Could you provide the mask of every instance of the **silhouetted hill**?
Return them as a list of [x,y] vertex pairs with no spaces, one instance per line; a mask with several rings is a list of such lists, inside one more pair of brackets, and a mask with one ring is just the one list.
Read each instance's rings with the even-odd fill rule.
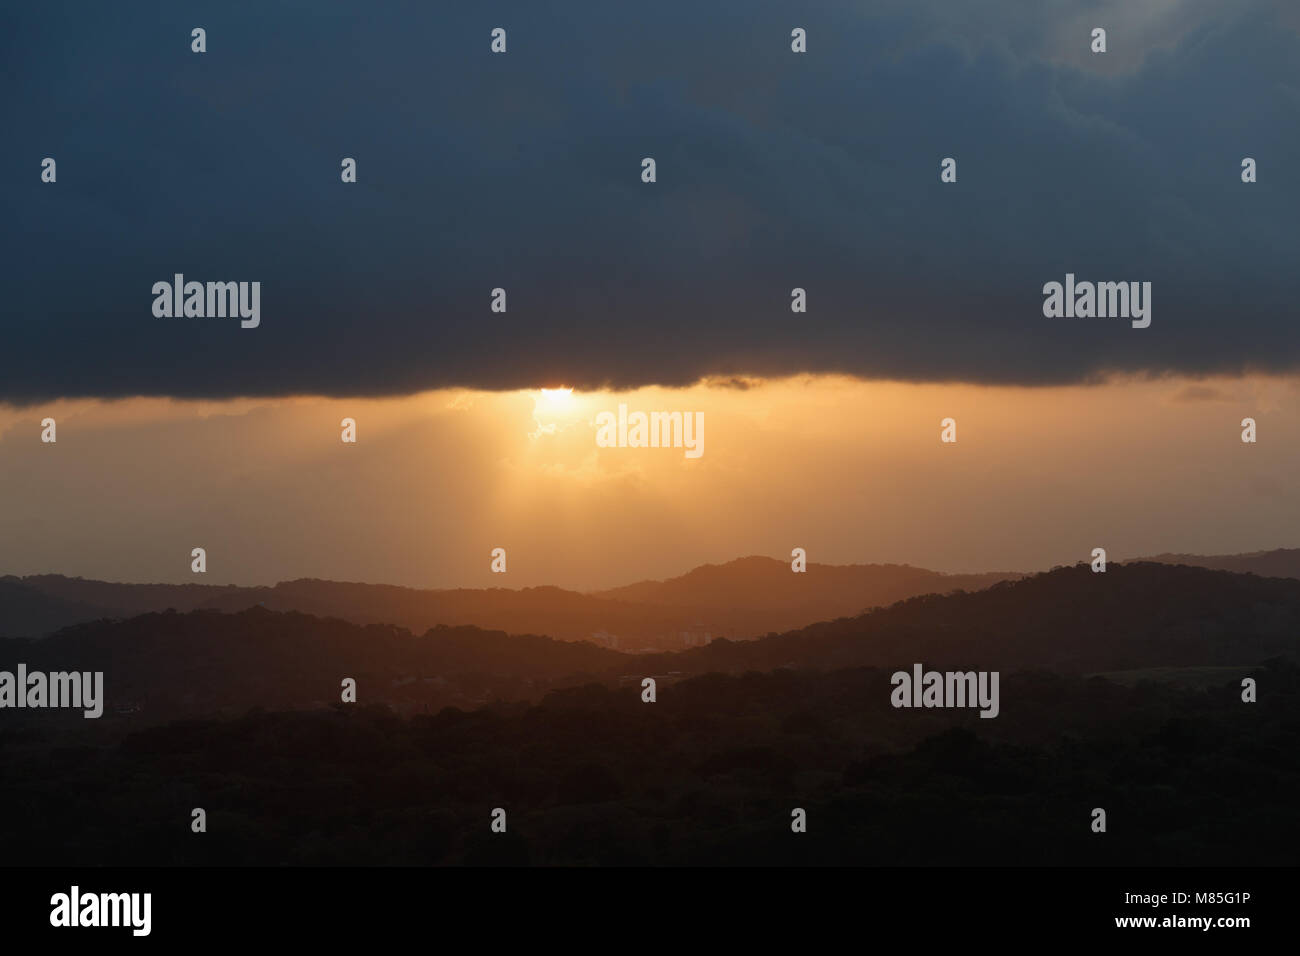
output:
[[1260,576],[1273,577],[1300,578],[1300,549],[1277,549],[1268,551],[1214,556],[1168,553],[1138,560],[1176,565],[1183,565],[1242,573],[1252,573]]
[[101,616],[133,616],[150,611],[171,609],[186,611],[201,608],[224,597],[244,593],[249,595],[252,604],[256,604],[261,598],[251,596],[266,589],[225,585],[187,584],[183,585],[118,583],[50,574],[19,578],[11,576],[1,579],[62,600],[92,606],[104,612]]
[[913,598],[856,618],[823,623],[752,642],[723,642],[673,655],[648,655],[639,662],[643,668],[672,666],[692,673],[797,667],[907,666],[914,662],[984,670],[1042,667],[1069,674],[1151,667],[1253,664],[1275,656],[1295,657],[1300,649],[1300,581],[1151,563],[1110,565],[1105,573],[1093,573],[1087,565],[1062,568],[974,592]]
[[694,674],[792,669],[825,671],[855,667],[910,668],[916,661],[933,668],[1011,671],[1036,667],[1070,675],[1152,668],[1245,667],[1276,657],[1296,657],[1300,644],[1300,582],[1156,564],[1111,565],[1105,574],[1093,574],[1086,565],[1063,568],[977,592],[915,598],[870,613],[745,642],[718,641],[706,647],[670,654],[628,655],[585,644],[464,627],[436,628],[420,636],[386,624],[364,625],[260,608],[229,614],[206,610],[75,625],[43,640],[0,641],[0,668],[22,661],[37,670],[104,670],[110,711],[134,707],[147,717],[240,710],[253,706],[281,709],[320,707],[337,702],[342,678],[356,678],[362,703],[385,703],[404,711],[480,705],[490,700],[533,700],[549,689],[593,681],[615,684],[653,675],[668,683]]
[[790,562],[752,555],[719,565],[704,565],[678,577],[662,581],[647,581],[595,593],[596,597],[640,603],[685,608],[753,608],[768,611],[785,620],[792,616],[803,618],[815,611],[824,619],[852,614],[921,594],[980,589],[1005,580],[1024,576],[1014,572],[951,575],[906,565],[876,564],[843,566],[809,563],[805,573],[792,573]]
[[[556,587],[467,589],[419,589],[387,585],[299,579],[272,586],[126,584],[50,575],[0,577],[0,636],[39,636],[64,626],[105,617],[126,618],[157,611],[211,609],[233,613],[257,606],[344,619],[358,624],[389,623],[420,633],[436,625],[470,625],[513,633],[543,633],[561,640],[592,640],[620,650],[676,650],[714,638],[745,639],[844,617],[921,595],[979,590],[1026,576],[1018,572],[947,574],[905,565],[809,565],[806,574],[793,574],[787,561],[752,556],[717,565],[704,565],[676,578],[638,583],[585,594]],[[1126,564],[1155,563],[1300,579],[1300,548],[1218,556],[1163,554]]]
[[[556,587],[425,590],[392,586],[300,579],[256,591],[256,601],[269,609],[336,617],[362,624],[389,623],[419,632],[441,625],[469,625],[514,633],[544,633],[559,640],[584,641],[601,632],[621,635],[624,649],[674,646],[655,642],[658,637],[676,637],[691,625],[688,617],[677,610],[600,599]],[[736,636],[752,636],[765,630],[761,613],[745,612],[730,615],[731,632]],[[221,595],[204,606],[233,612],[249,606],[252,594]]]
[[[589,644],[470,628],[435,628],[420,637],[390,625],[357,625],[340,620],[256,608],[229,615],[210,610],[154,613],[122,621],[110,620],[74,625],[45,638],[0,641],[0,669],[12,670],[19,661],[32,670],[104,671],[108,714],[135,713],[148,720],[184,715],[242,711],[254,706],[275,709],[315,709],[340,701],[341,681],[348,676],[357,681],[359,701],[415,709],[453,705],[477,706],[494,697],[532,697],[552,687],[585,682],[613,669],[624,656]],[[48,714],[7,710],[6,717],[44,719]]]
[[719,567],[700,568],[685,577],[589,595],[554,587],[427,590],[395,586],[302,579],[267,587],[120,584],[47,574],[3,580],[61,601],[36,617],[23,609],[35,599],[19,590],[0,598],[0,636],[38,636],[56,628],[103,617],[124,618],[157,611],[211,609],[234,613],[256,606],[344,619],[358,624],[389,623],[418,632],[440,625],[470,625],[513,633],[543,633],[561,640],[592,640],[620,650],[673,650],[721,637],[744,639],[861,611],[920,593],[987,586],[1005,575],[948,576],[904,566],[811,566],[806,574],[793,574],[788,564],[765,558],[747,558]]
[[0,637],[12,637],[44,634],[73,622],[86,621],[112,616],[112,611],[73,599],[67,599],[24,585],[18,578],[0,578]]

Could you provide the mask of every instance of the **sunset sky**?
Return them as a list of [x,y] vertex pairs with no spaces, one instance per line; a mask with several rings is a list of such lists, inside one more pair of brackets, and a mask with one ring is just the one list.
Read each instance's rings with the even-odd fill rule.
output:
[[[53,572],[129,581],[191,581],[189,549],[208,549],[207,583],[262,583],[307,576],[425,586],[609,586],[756,553],[785,558],[798,545],[816,562],[905,562],[941,570],[1032,570],[1085,559],[1099,545],[1115,559],[1171,551],[1225,553],[1300,545],[1300,347],[1295,230],[1300,211],[1300,5],[1282,0],[958,4],[896,0],[832,5],[760,1],[707,4],[502,3],[456,11],[437,4],[291,3],[250,14],[221,3],[141,10],[54,3],[0,13],[0,55],[11,83],[0,105],[7,146],[0,158],[0,574]],[[705,454],[691,461],[678,449],[597,448],[594,417],[623,401],[633,410],[703,412]],[[150,287],[180,272],[189,280],[261,282],[261,326],[243,330],[236,318],[155,318]],[[1044,317],[1042,286],[1065,278],[1152,283],[1152,323]],[[488,573],[491,548],[508,549],[508,575]],[[490,30],[508,29],[508,53],[490,53]],[[1108,29],[1108,53],[1090,53],[1090,30]],[[357,419],[358,444],[339,441],[343,417]],[[791,53],[791,28],[807,29],[808,53]],[[957,158],[958,182],[940,183],[942,158]],[[944,417],[957,419],[958,443],[938,441]],[[58,420],[58,443],[39,441],[44,417]],[[1258,420],[1258,443],[1240,441],[1242,418]],[[642,157],[657,159],[657,183],[640,181]],[[340,182],[342,158],[357,159],[357,183]],[[807,289],[808,312],[790,312],[793,287]],[[207,29],[207,53],[190,52],[194,26]],[[1258,182],[1241,182],[1242,158],[1258,161]],[[40,181],[42,158],[57,159],[57,182]],[[505,314],[488,308],[495,287],[509,293]]]
[[[1131,381],[1100,386],[1025,388],[863,382],[841,377],[802,377],[738,387],[650,388],[627,393],[575,393],[567,402],[544,399],[540,392],[432,391],[400,399],[64,402],[0,413],[0,527],[6,573],[60,572],[107,579],[252,584],[305,576],[426,586],[610,586],[750,554],[782,557],[803,546],[814,563],[904,562],[942,570],[1033,570],[1084,559],[1100,545],[1115,559],[1172,551],[1225,553],[1296,545],[1300,498],[1295,478],[1300,382],[1293,378]],[[597,448],[593,420],[622,401],[634,409],[693,410],[704,413],[704,455],[689,460],[681,449]],[[206,578],[190,574],[189,553],[197,545],[209,552]],[[41,444],[39,419],[48,414],[58,421],[58,443]],[[507,548],[508,572],[493,576],[487,559],[493,547]],[[1260,441],[1242,444],[1240,420],[1256,417]],[[940,420],[957,420],[957,443],[940,443]],[[344,445],[339,423],[354,417],[359,441]]]

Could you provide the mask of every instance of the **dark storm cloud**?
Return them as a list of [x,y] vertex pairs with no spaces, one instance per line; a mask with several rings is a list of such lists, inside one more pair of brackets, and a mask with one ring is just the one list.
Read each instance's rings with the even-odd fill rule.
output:
[[[1293,370],[1299,358],[1295,224],[1300,208],[1300,43],[1290,7],[1274,2],[1161,7],[1163,19],[1136,19],[1131,5],[1045,4],[1029,17],[1011,2],[949,16],[953,4],[670,3],[652,4],[287,4],[195,8],[36,4],[3,14],[4,102],[1,399],[20,402],[83,395],[392,394],[440,386],[632,385],[814,371],[917,380],[1040,383],[1086,380],[1111,371]],[[1154,321],[1142,331],[1119,319],[1044,319],[1041,287],[1069,271],[1081,279],[1151,281]],[[188,279],[261,281],[261,327],[246,331],[233,319],[154,318],[151,285],[180,272]],[[1089,27],[1109,25],[1110,53],[1088,54]],[[808,29],[809,54],[790,53],[791,27]],[[489,30],[508,29],[509,53],[489,53]],[[958,159],[958,184],[939,183],[939,160]],[[1240,183],[1241,157],[1258,159],[1260,182]],[[358,159],[358,184],[339,182],[341,157]],[[790,313],[790,289],[808,289],[809,313]],[[641,157],[657,159],[659,183],[640,183]],[[191,27],[207,29],[208,53],[189,52]],[[58,160],[58,183],[38,181],[43,156]],[[489,312],[490,289],[507,289],[509,312]]]

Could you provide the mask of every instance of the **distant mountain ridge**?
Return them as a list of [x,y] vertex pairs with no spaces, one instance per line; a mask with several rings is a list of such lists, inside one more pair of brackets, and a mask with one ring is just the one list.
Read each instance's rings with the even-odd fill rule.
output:
[[1249,667],[1274,658],[1300,658],[1300,581],[1150,563],[1109,566],[1106,574],[1095,574],[1085,565],[1057,569],[980,591],[916,597],[860,615],[745,641],[723,641],[674,653],[631,655],[584,643],[464,627],[434,628],[420,635],[386,624],[364,625],[259,607],[229,614],[208,610],[154,613],[124,621],[97,621],[68,627],[46,638],[0,641],[0,670],[25,662],[31,670],[103,670],[112,715],[150,719],[248,709],[312,709],[338,702],[341,678],[353,677],[364,703],[382,703],[409,712],[455,706],[470,710],[494,700],[534,700],[551,690],[596,682],[638,690],[641,677],[654,674],[669,682],[685,676],[788,669],[826,671],[866,667],[891,670],[922,662],[927,668],[1013,671],[1039,669],[1071,675],[1161,667]]
[[101,618],[120,618],[173,609],[181,612],[205,609],[233,612],[256,607],[338,618],[360,624],[385,623],[421,632],[437,625],[468,625],[517,633],[542,633],[564,640],[596,640],[621,649],[676,649],[691,643],[719,637],[743,639],[861,612],[918,594],[988,586],[1010,575],[950,575],[901,565],[810,565],[806,573],[794,574],[787,562],[751,556],[721,565],[706,565],[680,577],[587,594],[555,587],[425,590],[396,586],[303,579],[256,587],[208,585],[119,584],[53,575],[0,578],[9,589],[0,592],[0,636],[38,636],[63,626]]
[[[718,564],[706,564],[677,577],[585,593],[553,587],[426,590],[399,586],[300,579],[270,586],[126,584],[50,575],[0,577],[0,637],[36,637],[76,623],[108,618],[119,619],[172,609],[181,612],[208,609],[231,613],[256,607],[338,618],[360,625],[391,624],[419,634],[436,625],[471,626],[511,633],[539,633],[563,640],[590,640],[616,650],[677,650],[720,638],[743,640],[849,616],[921,595],[981,591],[999,583],[1027,577],[1019,571],[953,575],[901,564],[840,565],[810,564],[806,573],[793,574],[787,561],[753,556]],[[1300,580],[1300,548],[1272,551],[1220,556],[1165,554],[1144,561]]]
[[1264,577],[1300,578],[1300,549],[1273,549],[1275,550],[1212,556],[1176,553],[1167,553],[1135,560],[1146,562],[1190,566],[1241,573],[1251,573]]
[[884,606],[918,594],[982,589],[1000,581],[1022,577],[1021,572],[993,572],[974,574],[949,574],[898,564],[833,565],[809,563],[806,572],[793,574],[790,562],[752,555],[718,565],[706,564],[673,579],[644,581],[614,589],[592,592],[594,597],[676,607],[755,607],[771,611],[800,611],[814,606],[823,609],[824,619],[859,613],[869,607]]
[[11,578],[0,578],[0,636],[38,636],[78,622],[112,616],[103,608],[72,598],[65,598],[37,587],[27,585],[23,579]]
[[811,667],[822,669],[868,666],[905,667],[916,661],[938,667],[982,670],[1040,668],[1072,674],[1160,667],[1201,667],[1257,664],[1272,657],[1300,658],[1300,581],[1157,563],[1111,563],[1104,574],[1093,573],[1087,563],[1061,568],[973,592],[917,596],[854,618],[825,622],[750,642],[724,642],[671,655],[649,655],[638,662],[643,668],[670,667],[691,673]]

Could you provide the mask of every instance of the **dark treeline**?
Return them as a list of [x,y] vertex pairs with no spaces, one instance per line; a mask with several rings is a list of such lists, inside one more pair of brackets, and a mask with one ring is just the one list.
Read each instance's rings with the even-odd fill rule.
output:
[[[0,858],[9,864],[1017,864],[1295,864],[1300,838],[1300,672],[1294,662],[1277,660],[1258,668],[1259,703],[1244,704],[1237,679],[1200,690],[1149,681],[1129,687],[1103,679],[1030,672],[1003,676],[1001,716],[984,721],[973,711],[893,709],[888,702],[889,672],[875,669],[700,676],[661,689],[657,703],[642,703],[638,688],[589,685],[552,692],[538,704],[516,703],[403,718],[375,705],[176,722],[137,730],[65,723],[58,732],[26,725],[0,731]],[[497,806],[507,810],[508,832],[490,833],[490,813]],[[208,833],[189,832],[193,807],[208,811]],[[808,833],[790,832],[791,809],[807,810]],[[1092,808],[1107,810],[1108,833],[1090,832]]]

